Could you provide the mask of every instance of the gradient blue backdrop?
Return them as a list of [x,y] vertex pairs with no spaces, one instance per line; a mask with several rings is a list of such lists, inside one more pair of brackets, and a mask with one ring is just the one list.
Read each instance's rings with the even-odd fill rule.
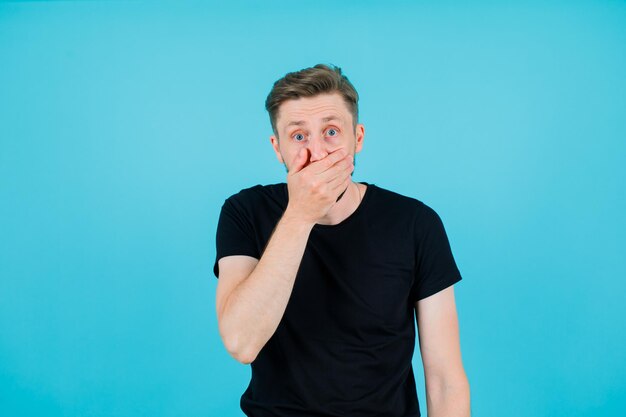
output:
[[[262,104],[274,81],[286,73],[322,62],[341,66],[359,91],[361,115],[367,135],[353,176],[425,201],[442,216],[463,280],[456,287],[463,358],[471,386],[473,416],[626,416],[626,265],[625,176],[626,148],[626,2],[618,1],[535,3],[366,1],[352,3],[235,1],[226,7],[207,2],[75,2],[3,2],[0,6],[0,416],[240,416],[239,399],[249,380],[250,369],[229,357],[219,338],[215,309],[215,230],[221,203],[230,195],[250,185],[285,181],[284,167],[276,160],[269,143],[270,125]],[[426,414],[422,361],[416,348],[414,363],[422,412]]]

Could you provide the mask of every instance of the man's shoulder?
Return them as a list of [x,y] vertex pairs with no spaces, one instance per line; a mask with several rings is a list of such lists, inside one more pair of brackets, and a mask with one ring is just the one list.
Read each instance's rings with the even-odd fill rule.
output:
[[264,185],[259,184],[242,189],[238,192],[234,193],[225,200],[225,204],[229,203],[238,206],[245,206],[261,204],[264,201],[273,201],[280,204],[287,199],[287,190],[286,183],[276,183]]
[[396,206],[399,208],[403,208],[412,209],[419,208],[425,205],[420,199],[403,194],[399,192],[388,189],[375,184],[371,184],[374,190],[377,197],[376,199],[380,204]]
[[439,215],[435,209],[421,199],[409,196],[405,194],[376,186],[376,191],[379,196],[378,200],[379,208],[390,215],[399,216],[403,214],[412,218],[419,224],[430,224],[441,221]]
[[420,199],[403,194],[402,193],[383,188],[376,185],[374,189],[377,196],[374,200],[376,201],[377,208],[382,211],[387,215],[400,219],[405,219],[410,218],[419,225],[430,225],[434,222],[440,222],[440,216],[431,206]]

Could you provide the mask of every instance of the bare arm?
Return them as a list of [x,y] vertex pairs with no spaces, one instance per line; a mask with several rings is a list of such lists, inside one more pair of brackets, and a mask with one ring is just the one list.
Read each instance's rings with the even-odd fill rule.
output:
[[[221,309],[218,304],[218,318],[220,333],[230,354],[242,363],[251,363],[275,331],[283,315],[293,287],[309,234],[313,224],[304,222],[285,212],[275,229],[262,257],[250,275],[233,289]],[[238,261],[233,257],[226,257],[219,260],[220,270],[228,271],[229,264]],[[220,276],[220,281],[227,278]]]
[[439,292],[416,303],[416,311],[418,326],[420,348],[424,366],[428,413],[429,417],[470,417],[470,397],[469,384],[462,364],[459,335],[458,320],[455,303],[453,285]]
[[231,256],[220,259],[220,282],[218,288],[217,310],[220,334],[229,353],[242,363],[251,363],[276,330],[285,311],[310,232],[318,219],[325,215],[348,185],[353,167],[352,161],[346,157],[345,151],[333,152],[326,157],[303,168],[308,159],[308,153],[303,151],[293,163],[288,176],[289,196],[288,206],[273,232],[257,265],[249,257]]

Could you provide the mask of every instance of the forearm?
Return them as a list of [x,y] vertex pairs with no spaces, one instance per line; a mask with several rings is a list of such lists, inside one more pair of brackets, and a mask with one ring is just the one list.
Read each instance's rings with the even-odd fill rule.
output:
[[248,278],[236,287],[226,301],[223,313],[221,327],[231,354],[241,362],[250,363],[275,332],[282,318],[292,291],[296,276],[313,223],[303,221],[291,213],[288,207],[277,224],[257,265]]
[[426,390],[428,414],[429,417],[470,417],[470,392],[468,380],[464,377],[452,383],[447,383],[443,382],[427,385]]

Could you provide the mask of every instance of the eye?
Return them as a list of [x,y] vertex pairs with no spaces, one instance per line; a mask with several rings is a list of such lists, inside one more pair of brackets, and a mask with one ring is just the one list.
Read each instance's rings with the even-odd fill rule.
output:
[[293,134],[293,139],[298,142],[303,141],[305,138],[303,134],[302,133],[298,133],[294,135]]
[[327,134],[332,137],[337,136],[338,134],[337,130],[333,128],[331,128],[327,130]]

